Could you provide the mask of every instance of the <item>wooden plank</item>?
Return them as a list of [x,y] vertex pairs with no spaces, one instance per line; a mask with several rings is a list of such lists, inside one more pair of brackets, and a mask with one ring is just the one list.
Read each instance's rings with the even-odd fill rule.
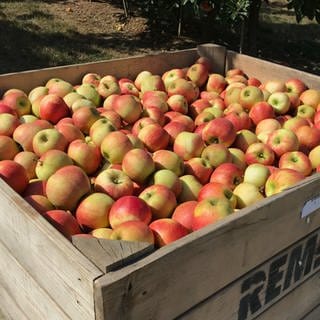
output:
[[202,45],[199,45],[197,49],[199,53],[199,56],[202,56],[207,58],[211,60],[212,62],[213,68],[212,73],[219,73],[224,75],[225,71],[226,52],[227,52],[226,48],[223,46],[218,45],[214,44],[206,44]]
[[[320,223],[320,210],[318,209],[307,219],[301,220],[300,214],[305,202],[310,199],[319,195],[320,180],[318,174],[307,179],[295,187],[282,193],[261,201],[252,207],[241,210],[215,225],[208,226],[158,250],[154,253],[139,261],[118,271],[107,274],[95,281],[95,294],[97,319],[103,319],[103,313],[110,315],[111,319],[117,316],[123,319],[169,319],[177,317],[192,306],[199,303],[269,258],[319,227]],[[178,296],[184,298],[176,302]]]
[[70,319],[64,312],[50,297],[48,293],[40,287],[37,283],[10,253],[6,247],[0,242],[0,256],[3,257],[0,261],[0,268],[1,272],[0,277],[0,286],[5,290],[8,295],[14,296],[14,300],[18,303],[19,307],[13,310],[9,310],[8,305],[6,309],[11,317],[16,317],[18,312],[19,318],[14,319],[50,319],[54,320],[59,319]]
[[73,245],[97,266],[101,271],[106,272],[114,271],[139,259],[154,251],[154,245],[142,242],[132,242],[120,240],[112,240],[93,238],[86,238],[74,236],[72,240]]
[[[184,320],[203,319],[208,319],[210,314],[221,320],[234,319],[240,320],[265,319],[282,319],[299,320],[319,303],[320,299],[320,228],[310,234],[270,259],[233,283],[183,314],[178,319]],[[299,294],[304,291],[306,294]],[[297,310],[291,306],[297,307]],[[309,279],[313,279],[310,283]]]
[[137,56],[129,58],[124,58],[88,63],[41,69],[0,75],[0,95],[6,90],[12,88],[18,88],[28,92],[35,87],[40,85],[44,85],[47,80],[51,78],[61,78],[75,85],[80,83],[83,75],[90,72],[94,72],[103,75],[111,74],[118,78],[125,77],[134,78],[141,70],[148,70],[156,75],[173,68],[183,68],[188,66],[195,62],[198,57],[198,53],[196,49],[186,49],[188,50],[175,51],[143,56]]
[[65,313],[71,318],[76,319],[94,319],[93,281],[103,273],[85,257],[63,236],[37,212],[21,197],[5,184],[4,180],[0,180],[0,240],[8,249],[11,254],[19,263],[26,272],[52,299],[58,305],[64,308]]
[[237,53],[232,51],[228,51],[226,58],[226,70],[233,68],[239,68],[245,71],[245,73],[249,76],[257,77],[260,81],[264,82],[268,80],[272,80],[276,79],[284,81],[288,80],[290,78],[298,78],[302,80],[311,88],[320,89],[320,81],[318,76],[312,74],[288,67],[279,65],[274,63],[249,56]]
[[320,305],[318,305],[302,319],[300,320],[319,320],[320,318]]

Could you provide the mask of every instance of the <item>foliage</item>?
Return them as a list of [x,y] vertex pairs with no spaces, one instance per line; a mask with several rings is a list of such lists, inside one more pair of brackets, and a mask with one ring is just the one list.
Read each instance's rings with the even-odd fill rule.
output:
[[290,9],[294,9],[296,15],[296,19],[298,23],[299,22],[305,17],[306,17],[311,20],[316,19],[317,22],[320,23],[320,1],[318,0],[288,0],[288,8]]

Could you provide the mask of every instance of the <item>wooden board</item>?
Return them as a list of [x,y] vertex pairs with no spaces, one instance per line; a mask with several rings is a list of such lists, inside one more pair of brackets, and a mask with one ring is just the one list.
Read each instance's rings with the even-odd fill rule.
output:
[[[316,175],[283,193],[264,200],[256,205],[238,212],[216,225],[207,227],[175,242],[161,249],[132,265],[97,279],[95,292],[98,319],[103,319],[102,315],[107,313],[112,317],[118,316],[122,319],[169,319],[174,318],[182,314],[192,306],[199,303],[258,265],[305,236],[320,226],[320,212],[318,208],[309,219],[301,219],[300,214],[304,204],[307,200],[319,196],[320,177]],[[176,299],[180,296],[184,298],[177,304]],[[120,314],[121,306],[127,306]]]
[[[22,278],[16,280],[16,293],[13,286],[10,291],[14,297],[20,294],[21,289],[18,284],[22,285],[26,284],[35,288],[40,292],[46,292],[52,301],[63,309],[66,316],[76,319],[94,319],[93,281],[103,273],[84,256],[36,211],[0,179],[0,229],[1,241],[8,251],[1,260],[15,260]],[[7,268],[1,269],[3,279],[11,278],[11,271],[8,264]]]
[[[304,317],[300,320],[319,320],[320,318],[320,305],[317,305],[315,308]],[[319,291],[319,288],[318,289]]]

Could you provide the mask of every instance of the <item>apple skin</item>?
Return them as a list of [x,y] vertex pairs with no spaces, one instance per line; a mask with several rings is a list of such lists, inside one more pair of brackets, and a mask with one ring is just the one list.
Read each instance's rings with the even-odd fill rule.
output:
[[294,132],[296,132],[299,127],[304,126],[309,126],[309,123],[307,119],[299,117],[300,116],[297,116],[293,117],[284,122],[283,126],[281,126],[285,129],[288,129]]
[[143,142],[145,146],[150,152],[154,152],[158,150],[164,149],[168,146],[170,137],[168,133],[158,124],[151,124],[146,126],[141,129],[138,135],[138,138]]
[[155,239],[152,231],[149,226],[144,223],[145,222],[137,221],[126,221],[116,227],[111,234],[110,239],[113,240],[120,240],[138,242],[143,242],[147,243],[154,244]]
[[241,169],[244,171],[247,166],[247,164],[245,160],[245,153],[240,149],[233,147],[229,148],[228,149],[231,155],[231,160],[230,162],[235,164],[236,165]]
[[109,218],[110,226],[114,229],[119,225],[124,222],[129,221],[139,221],[144,222],[147,226],[151,221],[152,217],[152,213],[151,209],[144,200],[138,197],[134,196],[123,196],[115,201],[111,207],[109,214]]
[[148,109],[152,107],[158,108],[160,110],[164,113],[168,111],[169,108],[167,102],[167,95],[165,95],[159,94],[154,91],[150,91],[143,94],[142,101],[143,109],[147,110]]
[[66,237],[70,239],[73,235],[81,234],[82,232],[78,223],[75,217],[68,211],[63,210],[59,209],[55,209],[53,210],[49,210],[42,214],[44,218],[45,218],[60,232]]
[[315,110],[320,103],[320,90],[312,89],[308,89],[304,91],[303,91],[299,97],[302,103],[302,104],[306,104],[311,106],[315,108]]
[[168,134],[169,136],[169,145],[173,145],[175,140],[180,133],[188,131],[189,132],[186,124],[178,121],[175,121],[173,118],[173,120],[167,123],[163,128]]
[[223,219],[233,213],[234,209],[232,207],[229,200],[225,198],[210,197],[203,200],[199,201],[194,210],[192,224],[192,231],[198,230],[204,227],[215,223]]
[[292,169],[279,169],[272,173],[271,174],[268,178],[265,185],[265,193],[267,197],[268,197],[281,192],[290,187],[294,185],[305,178],[305,176],[299,172]]
[[85,84],[81,84],[78,88],[77,86],[76,92],[83,96],[87,99],[92,101],[95,105],[95,106],[99,106],[101,102],[101,98],[99,94],[95,85],[88,83],[83,83]]
[[252,123],[251,119],[246,111],[241,111],[239,112],[231,112],[227,114],[226,114],[224,118],[228,120],[233,124],[236,131],[238,131],[244,129],[251,129],[252,125]]
[[192,229],[192,224],[194,208],[195,208],[198,202],[199,201],[187,201],[177,205],[172,215],[172,219],[178,222],[191,232]]
[[162,149],[164,150],[159,150],[153,153],[152,155],[153,161],[154,161],[156,170],[165,169],[167,169],[173,171],[177,176],[181,176],[183,174],[184,170],[184,162],[182,158],[172,151]]
[[52,149],[47,151],[42,155],[41,156],[36,163],[35,169],[36,177],[41,180],[48,180],[49,177],[59,169],[65,166],[69,165],[73,165],[73,162],[71,158],[63,151],[55,149]]
[[1,100],[0,101],[0,114],[4,113],[8,113],[13,115],[17,117],[18,117],[18,113],[13,109],[6,104]]
[[103,239],[111,239],[111,235],[113,231],[111,228],[98,228],[90,231],[90,233],[93,237]]
[[164,83],[166,88],[168,88],[169,84],[173,81],[177,79],[184,79],[186,75],[186,72],[182,69],[178,68],[174,68],[167,71],[162,74],[162,79]]
[[88,135],[90,131],[90,129],[94,122],[100,119],[101,117],[100,113],[98,111],[95,107],[83,107],[78,109],[73,112],[72,117],[74,124],[77,127],[86,135]]
[[315,169],[320,166],[320,145],[317,146],[311,149],[308,155],[310,162],[311,160],[312,168]]
[[183,95],[175,94],[177,95],[173,95],[168,98],[167,103],[170,110],[182,113],[183,114],[187,114],[189,109],[187,100],[186,99]]
[[117,129],[112,122],[108,119],[103,117],[103,118],[96,120],[90,128],[89,133],[91,140],[96,146],[100,147],[103,140],[109,133],[117,130]]
[[294,132],[287,129],[282,128],[276,130],[270,134],[267,141],[267,145],[273,150],[275,154],[279,157],[286,152],[291,151],[297,151],[299,148],[299,141],[297,136]]
[[80,226],[91,229],[102,228],[107,227],[110,225],[109,221],[109,217],[111,208],[114,203],[114,201],[111,197],[104,193],[95,192],[90,194],[81,200],[77,207],[75,212],[75,216]]
[[210,91],[209,92],[213,91],[220,94],[225,88],[227,86],[227,82],[223,76],[219,74],[215,73],[213,73],[209,75],[206,86],[206,91]]
[[236,206],[236,198],[234,195],[232,190],[223,184],[222,183],[214,182],[210,182],[206,184],[200,189],[198,196],[198,201],[201,201],[205,199],[213,197],[220,198],[224,198],[230,201],[231,204],[234,209]]
[[288,113],[288,112],[290,108],[290,100],[288,95],[284,92],[273,92],[269,97],[267,101],[273,108],[276,114],[278,114],[282,115]]
[[243,181],[243,171],[233,163],[224,163],[220,165],[213,171],[213,172],[210,178],[210,182],[216,182],[224,184],[227,187],[232,190],[240,183]]
[[119,84],[116,79],[112,79],[102,78],[99,82],[98,86],[96,86],[97,90],[97,91],[102,98],[105,99],[109,96],[113,94],[120,94],[121,92],[121,90]]
[[70,108],[71,112],[73,113],[78,110],[84,107],[90,107],[96,109],[97,109],[95,105],[91,100],[83,98],[82,98],[75,100],[72,104]]
[[147,179],[155,170],[155,165],[151,155],[145,150],[136,148],[131,150],[127,152],[123,158],[122,165],[122,170],[134,181],[140,183],[138,184],[143,184]]
[[100,150],[103,157],[108,161],[113,164],[121,164],[124,157],[126,153],[130,151],[133,147],[132,144],[126,134],[120,131],[116,131],[108,133],[105,138],[102,141],[100,146]]
[[63,151],[65,151],[68,145],[68,141],[66,139],[57,129],[53,128],[48,128],[50,129],[45,129],[41,130],[35,134],[32,141],[33,152],[39,156],[43,155],[46,151],[53,149],[57,149]]
[[67,152],[68,156],[73,160],[73,162],[84,170],[86,174],[90,175],[97,171],[101,163],[102,157],[99,147],[93,142],[89,139],[84,140],[78,139],[71,142],[68,147]]
[[258,187],[263,189],[267,179],[271,173],[268,167],[269,166],[264,165],[260,163],[255,163],[248,165],[244,172],[244,177],[243,182],[252,184]]
[[0,134],[0,160],[13,160],[15,156],[19,153],[20,150],[18,145],[14,140],[14,139],[8,136],[3,135],[2,137]]
[[311,174],[312,170],[312,164],[308,156],[304,153],[300,151],[293,151],[285,153],[280,157],[278,165],[280,169],[282,169],[286,168],[295,170],[301,173],[305,176],[309,176]]
[[260,121],[256,126],[255,133],[260,141],[264,142],[265,143],[267,139],[269,134],[274,131],[281,128],[282,127],[280,123],[277,119],[269,118],[271,119],[265,119]]
[[305,118],[311,122],[313,122],[316,111],[313,107],[308,105],[302,104],[303,105],[299,105],[296,110],[296,116],[303,118]]
[[16,162],[20,164],[26,169],[27,175],[29,180],[36,178],[36,174],[35,169],[39,158],[35,153],[28,151],[20,151],[20,152],[16,154],[16,156],[12,159]]
[[165,86],[163,81],[160,75],[151,75],[148,77],[146,77],[142,79],[141,84],[141,88],[140,90],[142,94],[143,94],[149,91],[165,91]]
[[295,78],[289,78],[285,83],[286,88],[288,93],[294,93],[298,95],[301,95],[303,91],[304,91],[307,89],[306,85],[302,80]]
[[189,230],[177,221],[171,218],[161,218],[163,219],[158,219],[150,223],[149,227],[153,232],[155,239],[155,245],[159,248],[169,244],[189,234]]
[[27,96],[24,92],[18,91],[12,91],[4,94],[2,98],[2,102],[7,105],[13,110],[15,111],[18,116],[19,117],[23,115],[30,114],[31,112],[31,103]]
[[190,104],[198,98],[199,94],[199,88],[191,81],[186,80],[186,79],[179,78],[170,82],[167,88],[167,92],[169,97],[173,95],[179,94],[184,96],[189,104]]
[[122,171],[118,169],[109,168],[101,171],[94,180],[94,190],[97,192],[103,192],[107,194],[116,200],[123,196],[131,195],[133,194],[134,186],[132,180]]
[[196,86],[201,87],[205,84],[207,80],[209,75],[208,70],[204,64],[196,63],[188,67],[186,75],[188,79],[192,81]]
[[207,108],[211,107],[212,105],[209,100],[204,99],[200,98],[192,102],[189,106],[188,110],[191,117],[194,118]]
[[153,220],[170,217],[177,204],[176,198],[174,193],[167,186],[155,184],[145,188],[139,195],[140,199],[144,200],[151,209],[152,213],[152,218]]
[[0,161],[0,178],[2,178],[11,188],[17,192],[17,193],[22,194],[27,187],[29,181],[26,170],[25,169],[22,165],[12,160],[4,160]]
[[164,125],[166,121],[165,114],[160,108],[156,107],[149,107],[145,109],[143,109],[142,116],[143,117],[148,117],[155,121],[155,122],[161,126],[163,126]]
[[81,82],[83,83],[87,83],[92,84],[97,87],[99,84],[102,76],[97,73],[89,72],[90,73],[86,73],[82,78]]
[[46,196],[46,190],[45,192],[46,185],[46,181],[45,181],[38,179],[33,179],[31,180],[30,180],[22,194],[23,196],[24,197],[37,194],[38,195],[42,195]]
[[237,132],[235,140],[232,146],[241,150],[244,152],[246,152],[249,146],[255,143],[259,142],[258,138],[256,134],[250,130],[246,129],[242,129]]
[[252,144],[247,148],[247,149],[245,153],[245,160],[248,165],[256,163],[259,163],[265,165],[270,165],[274,164],[275,160],[275,154],[271,147],[270,147],[266,144],[262,142],[257,142]]
[[62,98],[66,95],[74,90],[73,86],[68,82],[62,79],[58,78],[52,78],[48,80],[45,86],[47,89],[48,87],[48,93],[51,94],[57,95]]
[[82,133],[80,129],[73,124],[73,123],[60,122],[56,124],[55,127],[65,138],[68,142],[69,143],[75,140],[79,139],[84,140],[85,138],[84,134]]
[[41,99],[39,107],[39,115],[40,119],[43,119],[55,124],[61,119],[70,115],[70,110],[66,103],[65,102],[59,95],[55,94],[48,94]]
[[195,176],[189,174],[185,174],[179,177],[179,178],[181,182],[182,189],[177,199],[179,204],[188,201],[192,201],[197,200],[199,192],[203,185],[201,184]]
[[249,206],[254,204],[254,203],[258,202],[264,198],[263,194],[259,191],[259,187],[258,187],[254,184],[252,184],[247,182],[243,182],[238,185],[237,185],[233,191],[233,192],[237,199],[237,208],[241,209]]
[[265,119],[271,118],[275,118],[275,113],[273,108],[269,103],[265,101],[260,101],[262,102],[258,102],[253,105],[249,112],[249,116],[255,125],[256,125],[261,121]]
[[0,113],[0,135],[10,136],[12,137],[14,131],[21,123],[19,119],[15,115],[8,113]]
[[139,72],[136,77],[134,81],[134,84],[138,90],[141,90],[141,83],[143,79],[148,77],[152,75],[152,73],[151,72],[147,70],[142,70],[144,71]]
[[178,155],[184,160],[188,160],[192,158],[201,156],[201,153],[204,148],[204,144],[200,135],[196,133],[184,131],[180,133],[179,133],[174,141],[173,147],[173,151]]
[[73,211],[77,206],[81,198],[90,192],[91,188],[90,181],[88,177],[84,171],[80,167],[73,165],[65,166],[59,169],[53,174],[48,178],[46,186],[46,193],[49,200],[56,208],[60,209]]

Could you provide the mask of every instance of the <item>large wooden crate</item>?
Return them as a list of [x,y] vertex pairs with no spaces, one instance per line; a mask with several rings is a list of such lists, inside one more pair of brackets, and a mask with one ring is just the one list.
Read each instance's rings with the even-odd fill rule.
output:
[[[294,187],[264,200],[253,206],[241,210],[215,225],[208,226],[156,251],[149,246],[115,241],[87,239],[75,239],[73,244],[65,238],[17,194],[0,179],[0,309],[6,318],[16,320],[57,319],[138,319],[197,319],[238,320],[261,319],[320,320],[320,178],[318,174],[306,179]],[[320,77],[229,51],[219,45],[206,44],[194,49],[148,56],[38,70],[0,76],[0,91],[15,87],[27,91],[53,77],[59,77],[76,84],[86,72],[97,72],[101,74],[113,74],[118,77],[133,77],[144,68],[158,74],[173,67],[185,67],[193,63],[198,56],[206,56],[213,61],[215,72],[221,73],[230,68],[241,68],[250,76],[254,76],[264,81],[268,79],[286,79],[296,77],[304,80],[309,87],[320,89]]]

